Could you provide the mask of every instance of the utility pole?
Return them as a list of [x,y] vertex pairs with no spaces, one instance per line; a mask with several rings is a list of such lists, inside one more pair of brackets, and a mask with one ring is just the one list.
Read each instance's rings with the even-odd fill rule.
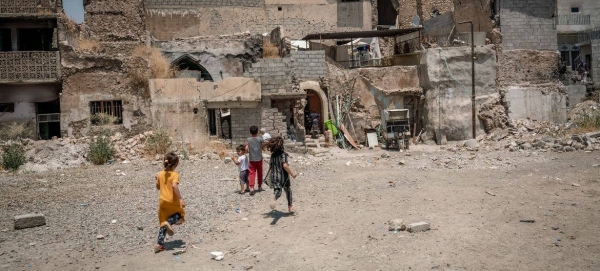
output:
[[471,51],[472,73],[472,93],[471,97],[472,105],[472,133],[473,139],[476,139],[476,117],[475,98],[476,100],[475,93],[475,58],[474,47],[475,49],[474,40],[474,27],[472,21],[465,21],[463,22],[459,22],[459,24],[464,24],[468,23],[470,24],[471,36]]

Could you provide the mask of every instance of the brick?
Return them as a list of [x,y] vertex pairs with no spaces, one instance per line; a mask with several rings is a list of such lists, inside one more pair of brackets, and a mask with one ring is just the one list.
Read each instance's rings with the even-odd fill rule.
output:
[[14,217],[14,229],[17,230],[21,229],[30,228],[46,225],[46,220],[44,214],[40,214],[32,213],[30,214],[20,215]]
[[426,231],[430,229],[430,227],[429,223],[425,222],[416,222],[418,223],[413,223],[408,225],[406,229],[410,232],[417,232]]

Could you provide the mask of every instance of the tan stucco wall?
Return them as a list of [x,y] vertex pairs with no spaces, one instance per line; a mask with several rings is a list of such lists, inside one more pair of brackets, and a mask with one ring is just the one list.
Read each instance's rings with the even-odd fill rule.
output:
[[[286,31],[285,35],[294,38],[300,38],[310,33],[340,31],[371,30],[371,3],[367,1],[337,3],[339,1],[315,0],[297,2],[281,0],[266,1],[264,6],[256,7],[224,6],[203,6],[178,8],[173,6],[167,6],[163,7],[149,6],[146,12],[146,26],[148,31],[159,40],[170,40],[174,38],[213,35],[233,34],[248,31],[261,34],[269,32],[274,28],[281,25]],[[277,9],[281,7],[281,12]]]

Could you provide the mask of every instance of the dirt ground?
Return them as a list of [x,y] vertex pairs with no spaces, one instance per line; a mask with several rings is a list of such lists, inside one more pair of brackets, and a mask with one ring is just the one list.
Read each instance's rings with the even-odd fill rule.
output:
[[[236,175],[236,166],[218,161],[182,161],[179,171],[182,175],[182,194],[187,203],[187,220],[166,243],[169,250],[156,254],[152,252],[158,228],[156,213],[157,197],[153,177],[160,167],[157,162],[139,161],[130,163],[56,171],[42,174],[0,174],[0,270],[325,270],[600,270],[600,203],[600,152],[551,153],[547,152],[511,152],[482,147],[480,151],[448,151],[435,146],[417,146],[410,153],[386,152],[378,149],[354,151],[333,150],[331,154],[317,157],[292,154],[291,166],[303,174],[292,182],[297,215],[291,216],[287,212],[284,195],[274,212],[267,206],[273,192],[269,189],[254,196],[235,194],[239,182],[228,180]],[[15,231],[12,220],[13,216],[32,212],[45,213],[47,226]],[[425,221],[431,224],[431,231],[416,233],[388,231],[387,221],[401,218],[406,223]],[[221,251],[227,253],[222,261],[210,260],[210,251]],[[184,247],[187,251],[179,256],[172,253]],[[525,224],[519,220],[536,220]]]

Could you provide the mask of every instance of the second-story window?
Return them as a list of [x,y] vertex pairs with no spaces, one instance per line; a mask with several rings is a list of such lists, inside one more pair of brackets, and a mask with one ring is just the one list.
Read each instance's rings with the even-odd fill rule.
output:
[[580,13],[580,8],[578,7],[571,7],[571,13]]

